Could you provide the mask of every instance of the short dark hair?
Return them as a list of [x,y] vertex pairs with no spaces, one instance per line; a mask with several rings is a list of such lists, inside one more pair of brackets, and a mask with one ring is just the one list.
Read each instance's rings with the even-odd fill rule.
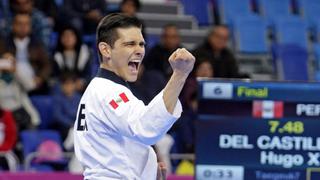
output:
[[[117,28],[123,28],[136,27],[141,29],[142,27],[142,23],[135,17],[128,16],[124,14],[118,13],[113,13],[104,17],[99,23],[96,31],[97,47],[100,42],[105,42],[111,46],[112,47],[113,47],[115,42],[119,37],[118,38]],[[99,51],[100,63],[102,60],[102,56],[100,52]]]
[[75,27],[72,25],[66,25],[62,26],[62,28],[58,30],[58,40],[56,46],[56,51],[61,52],[63,52],[65,47],[64,46],[61,41],[62,34],[66,31],[69,30],[73,32],[75,34],[76,38],[76,43],[75,48],[79,53],[82,43],[83,43],[82,40],[82,35],[80,31]]

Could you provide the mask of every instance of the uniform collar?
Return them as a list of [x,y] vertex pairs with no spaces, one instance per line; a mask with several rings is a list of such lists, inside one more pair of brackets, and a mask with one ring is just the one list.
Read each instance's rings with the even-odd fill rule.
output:
[[99,68],[98,72],[96,76],[97,77],[108,79],[114,82],[122,85],[125,86],[130,89],[128,82],[127,82],[113,72],[105,69],[103,68]]

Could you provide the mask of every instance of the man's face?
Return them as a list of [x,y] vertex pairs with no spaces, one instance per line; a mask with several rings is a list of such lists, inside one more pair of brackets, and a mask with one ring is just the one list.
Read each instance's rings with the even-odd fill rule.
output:
[[136,27],[131,27],[129,28],[121,28],[117,29],[118,37],[119,37],[115,42],[113,48],[111,48],[111,54],[110,52],[111,58],[112,70],[119,76],[123,78],[123,79],[127,81],[132,82],[136,81],[137,79],[139,68],[145,54],[145,42],[141,32],[141,29]]
[[20,38],[24,38],[28,36],[31,32],[31,20],[30,16],[23,14],[19,14],[15,16],[12,27],[13,28],[13,32],[15,35],[16,36]]

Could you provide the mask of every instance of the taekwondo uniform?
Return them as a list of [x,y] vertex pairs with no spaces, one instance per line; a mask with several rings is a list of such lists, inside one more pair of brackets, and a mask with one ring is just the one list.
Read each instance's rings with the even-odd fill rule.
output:
[[163,99],[163,92],[160,92],[147,106],[141,101],[134,96],[128,87],[127,83],[113,72],[101,68],[95,78],[91,81],[83,95],[78,108],[77,117],[74,127],[75,155],[84,167],[84,179],[93,180],[110,180],[114,179],[135,180],[152,180],[156,179],[157,169],[157,160],[156,155],[151,145],[155,144],[171,127],[180,116],[182,111],[181,103],[178,101],[172,115],[166,109]]

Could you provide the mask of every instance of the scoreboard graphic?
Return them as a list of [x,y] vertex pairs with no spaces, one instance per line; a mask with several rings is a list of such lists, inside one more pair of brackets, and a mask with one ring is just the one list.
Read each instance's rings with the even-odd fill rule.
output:
[[320,180],[320,83],[284,82],[258,82],[215,79],[213,80],[199,80],[198,113],[198,117],[196,123],[196,180]]

